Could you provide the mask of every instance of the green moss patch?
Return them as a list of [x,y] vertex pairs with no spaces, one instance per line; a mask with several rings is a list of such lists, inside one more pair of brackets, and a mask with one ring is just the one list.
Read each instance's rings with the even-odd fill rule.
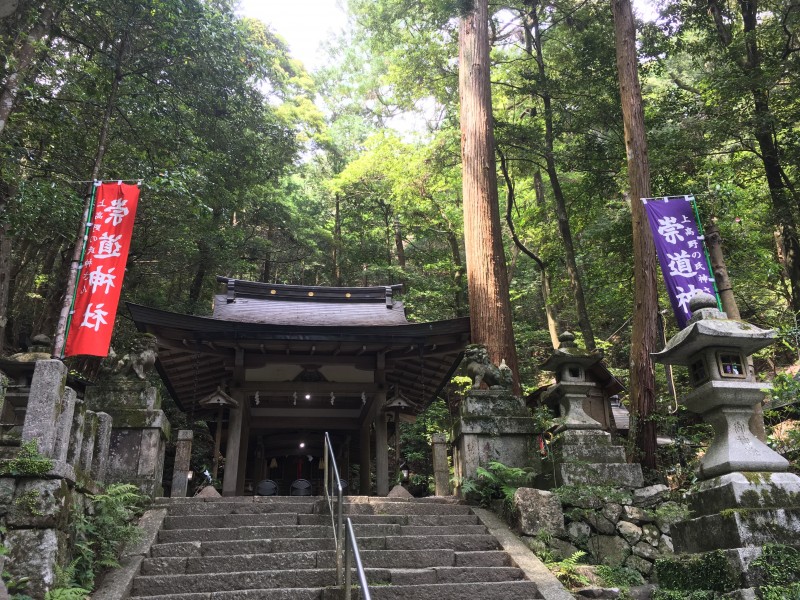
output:
[[724,552],[719,550],[698,555],[673,557],[660,559],[655,562],[655,569],[659,583],[666,590],[728,592],[739,588],[739,577],[729,562]]

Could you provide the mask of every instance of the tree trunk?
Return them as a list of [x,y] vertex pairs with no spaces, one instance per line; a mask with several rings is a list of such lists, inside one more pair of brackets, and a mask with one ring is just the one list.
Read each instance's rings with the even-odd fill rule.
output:
[[533,46],[535,50],[535,58],[538,68],[540,87],[539,94],[543,101],[545,126],[545,155],[546,169],[555,200],[557,222],[565,252],[565,261],[571,289],[574,296],[579,326],[587,349],[594,349],[596,344],[587,309],[582,281],[578,269],[567,209],[554,158],[554,145],[553,112],[548,80],[544,62],[536,2],[528,15],[533,29]]
[[657,296],[655,248],[641,199],[650,196],[650,178],[641,91],[637,72],[636,33],[630,0],[612,0],[615,30],[615,44],[627,156],[633,231],[634,291],[633,325],[630,362],[631,382],[630,386],[632,421],[637,446],[644,466],[651,468],[656,467],[656,428],[651,416],[655,411],[655,384],[653,362],[650,354],[657,350]]
[[[558,330],[556,310],[551,301],[551,289],[550,276],[548,271],[543,270],[541,274],[541,290],[548,328],[553,348],[557,349],[560,343],[558,339],[559,334]],[[537,205],[544,206],[544,190],[542,181],[541,172],[537,169],[534,174],[534,188]]]
[[19,91],[31,68],[36,57],[36,45],[50,32],[55,16],[55,12],[51,2],[46,5],[38,19],[27,35],[23,34],[23,39],[19,47],[15,49],[12,57],[8,57],[5,62],[14,66],[3,82],[0,94],[0,137],[14,108]]
[[341,228],[340,199],[339,195],[335,194],[334,229],[332,255],[332,284],[335,286],[342,286],[341,267],[341,248],[342,244],[341,235],[342,235]]
[[[78,274],[84,241],[85,229],[89,219],[93,189],[91,189],[85,200],[84,211],[78,237],[75,244],[60,315],[57,322],[56,333],[53,352],[53,358],[61,358],[66,343],[67,325]],[[106,150],[112,115],[116,105],[120,85],[124,76],[123,69],[124,60],[128,50],[129,33],[126,29],[122,34],[117,54],[111,89],[109,93],[98,138],[98,145],[90,178],[94,183],[99,178]]]
[[9,295],[11,274],[11,251],[12,249],[11,238],[6,224],[0,224],[0,355],[5,354],[7,325],[8,323]]
[[498,365],[503,358],[514,374],[514,393],[521,393],[512,325],[510,302],[498,202],[491,103],[488,25],[488,0],[473,0],[461,16],[459,35],[459,77],[464,225],[472,342],[486,346],[491,360]]

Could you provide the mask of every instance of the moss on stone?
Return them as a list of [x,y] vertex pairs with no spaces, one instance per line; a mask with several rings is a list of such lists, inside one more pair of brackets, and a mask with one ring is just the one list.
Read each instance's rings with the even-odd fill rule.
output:
[[708,590],[716,592],[728,592],[739,588],[739,577],[722,550],[695,555],[684,555],[658,559],[655,563],[655,569],[659,583],[665,590],[701,591]]

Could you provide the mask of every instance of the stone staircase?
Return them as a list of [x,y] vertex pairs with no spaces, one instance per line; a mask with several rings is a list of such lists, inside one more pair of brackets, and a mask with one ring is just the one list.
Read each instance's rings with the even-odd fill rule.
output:
[[[147,558],[143,560],[140,573],[134,580],[130,598],[206,600],[241,599],[290,600],[339,600],[340,592],[335,586],[335,558],[331,522],[325,500],[317,497],[241,497],[205,499],[162,499],[156,508],[167,508],[168,513]],[[373,600],[453,600],[475,597],[485,600],[542,599],[535,583],[526,579],[468,506],[439,498],[409,500],[366,497],[347,497],[344,513],[352,519]]]

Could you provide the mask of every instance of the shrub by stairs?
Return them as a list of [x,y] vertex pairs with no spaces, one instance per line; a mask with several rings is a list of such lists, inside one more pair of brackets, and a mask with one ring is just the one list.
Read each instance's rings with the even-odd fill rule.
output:
[[[239,497],[208,499],[163,499],[158,503],[169,510],[158,537],[133,584],[132,598],[204,600],[338,600],[341,591],[335,587],[335,557],[331,523],[325,500],[314,497]],[[541,599],[536,584],[526,579],[468,506],[439,498],[409,500],[350,496],[345,501],[345,514],[352,519],[373,600],[453,600],[476,597],[485,600]]]

